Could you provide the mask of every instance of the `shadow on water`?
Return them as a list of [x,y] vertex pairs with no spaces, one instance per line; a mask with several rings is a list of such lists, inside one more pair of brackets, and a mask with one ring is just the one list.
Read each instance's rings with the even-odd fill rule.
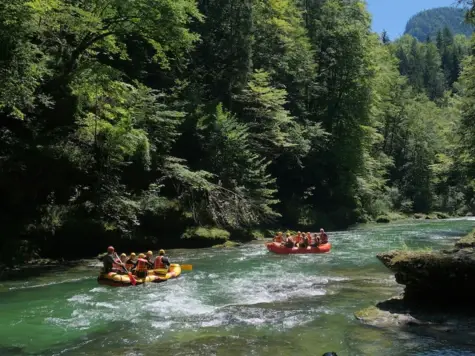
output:
[[27,265],[19,267],[11,268],[6,268],[0,269],[0,281],[7,281],[14,280],[16,281],[29,279],[42,276],[43,275],[54,272],[55,273],[65,273],[69,271],[73,268],[89,269],[97,269],[97,267],[92,264],[93,260],[88,261],[82,260],[80,261],[68,261],[56,264],[39,264]]
[[377,306],[380,310],[394,314],[410,318],[400,329],[401,331],[421,336],[431,337],[452,346],[463,346],[470,351],[475,352],[475,312],[471,305],[444,305],[436,304],[432,305],[429,303],[425,305],[415,304],[410,304],[401,299],[392,299],[378,303]]

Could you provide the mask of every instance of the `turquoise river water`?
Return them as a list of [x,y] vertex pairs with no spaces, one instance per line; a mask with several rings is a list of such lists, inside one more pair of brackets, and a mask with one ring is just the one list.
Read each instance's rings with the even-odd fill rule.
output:
[[281,256],[268,252],[262,242],[229,249],[179,250],[167,251],[174,262],[192,264],[193,271],[184,273],[179,279],[137,287],[115,288],[97,285],[98,269],[87,265],[68,269],[59,269],[34,277],[13,281],[0,281],[0,355],[124,355],[128,356],[149,355],[256,355],[269,356],[286,355],[319,356],[328,351],[335,351],[340,355],[398,356],[406,355],[475,355],[473,346],[454,344],[442,339],[437,340],[396,330],[382,330],[363,325],[354,318],[354,312],[400,293],[403,289],[396,284],[392,275],[375,257],[377,253],[400,248],[420,248],[437,249],[451,246],[458,237],[467,233],[475,226],[473,218],[441,221],[414,221],[374,226],[363,226],[348,231],[328,233],[334,248],[330,254]]

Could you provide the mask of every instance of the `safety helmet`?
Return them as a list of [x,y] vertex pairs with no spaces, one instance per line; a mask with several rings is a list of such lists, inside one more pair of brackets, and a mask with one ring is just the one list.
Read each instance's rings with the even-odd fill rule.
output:
[[136,257],[136,255],[133,251],[130,255],[130,257]]
[[145,255],[142,253],[140,253],[138,257],[141,258],[145,258]]
[[159,252],[160,255],[164,255],[165,254],[165,250],[161,249]]
[[125,253],[123,253],[119,256],[122,257],[127,257]]
[[151,251],[149,251],[145,254],[148,255],[153,255],[153,252]]

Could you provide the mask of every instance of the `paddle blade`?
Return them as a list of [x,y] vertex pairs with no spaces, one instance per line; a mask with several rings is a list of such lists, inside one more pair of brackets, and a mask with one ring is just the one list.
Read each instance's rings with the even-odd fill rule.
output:
[[180,265],[182,271],[192,271],[192,265]]
[[128,272],[130,273],[128,274],[131,282],[131,284],[135,286],[137,282],[135,278],[132,274],[133,273]]

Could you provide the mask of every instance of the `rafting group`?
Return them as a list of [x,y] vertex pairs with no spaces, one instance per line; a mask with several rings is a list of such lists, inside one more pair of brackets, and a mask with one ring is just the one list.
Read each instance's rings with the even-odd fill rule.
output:
[[[127,286],[144,284],[150,282],[157,283],[166,281],[173,278],[177,278],[181,273],[182,269],[189,270],[193,269],[191,265],[186,265],[172,264],[169,258],[163,249],[159,250],[158,256],[154,257],[153,252],[141,253],[137,255],[133,252],[128,255],[123,253],[119,256],[116,252],[113,246],[109,246],[105,255],[99,258],[103,263],[103,268],[98,278],[98,283],[114,286]],[[327,253],[331,250],[331,245],[328,240],[328,236],[323,229],[320,229],[320,234],[303,233],[299,232],[293,236],[288,232],[285,237],[281,231],[273,238],[273,242],[266,244],[267,249],[271,252],[281,254]]]
[[119,257],[113,246],[109,246],[106,255],[100,258],[103,263],[103,269],[98,278],[98,283],[115,286],[125,286],[141,284],[149,282],[163,282],[169,279],[178,277],[181,273],[181,266],[177,264],[171,264],[169,259],[164,250],[160,250],[157,257],[153,257],[153,252],[149,251],[145,254],[141,252],[138,256],[133,252],[128,256],[124,253]]
[[331,245],[328,240],[328,236],[322,227],[319,234],[307,232],[306,234],[299,231],[296,235],[293,236],[288,232],[285,237],[281,231],[274,237],[273,242],[266,244],[269,251],[280,254],[288,254],[319,253],[326,253],[330,251]]

